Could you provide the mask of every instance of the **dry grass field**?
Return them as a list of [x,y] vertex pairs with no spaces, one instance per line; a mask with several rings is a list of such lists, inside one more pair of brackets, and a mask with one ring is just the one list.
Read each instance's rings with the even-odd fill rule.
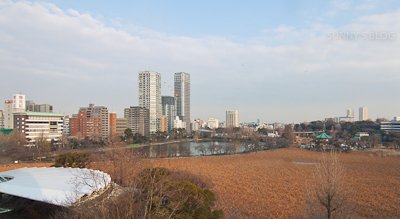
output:
[[[292,148],[229,156],[164,159],[151,160],[154,165],[166,167],[172,169],[184,170],[208,178],[213,184],[213,189],[218,195],[218,207],[223,209],[228,218],[302,218],[306,207],[305,196],[307,185],[312,179],[315,163],[322,157],[321,153]],[[346,182],[351,193],[350,201],[354,218],[398,218],[400,214],[400,156],[386,156],[365,152],[354,152],[347,154],[342,154],[340,158],[344,165],[346,172]]]
[[[305,218],[306,200],[305,196],[307,186],[313,179],[313,172],[317,162],[321,159],[322,153],[302,150],[295,148],[289,148],[270,151],[236,155],[204,157],[157,159],[145,160],[155,166],[160,166],[175,170],[183,170],[200,176],[211,182],[213,191],[218,195],[217,207],[224,210],[226,218]],[[398,218],[400,214],[400,156],[392,155],[385,153],[354,152],[347,154],[341,154],[340,158],[346,171],[346,181],[351,195],[349,200],[353,214],[352,218]],[[24,166],[20,164],[16,166],[1,167],[0,171]],[[45,167],[50,164],[40,164]]]

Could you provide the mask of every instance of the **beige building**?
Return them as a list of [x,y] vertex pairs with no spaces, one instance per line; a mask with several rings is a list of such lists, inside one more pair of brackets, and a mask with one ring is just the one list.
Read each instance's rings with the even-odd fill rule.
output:
[[161,117],[161,121],[160,130],[162,132],[168,132],[168,122],[167,117],[166,115],[162,115]]
[[150,120],[149,109],[142,107],[134,106],[129,107],[131,108],[125,108],[124,111],[124,118],[127,119],[127,127],[131,129],[133,134],[137,133],[143,136],[145,136],[149,137],[150,135],[150,128],[149,123],[150,125]]
[[226,128],[234,128],[239,127],[239,112],[236,110],[232,111],[226,111]]
[[359,121],[364,121],[369,119],[368,116],[368,108],[364,106],[365,107],[360,107],[359,110]]
[[116,121],[116,134],[117,136],[121,136],[124,135],[125,130],[128,128],[128,124],[127,119],[123,118],[117,118]]

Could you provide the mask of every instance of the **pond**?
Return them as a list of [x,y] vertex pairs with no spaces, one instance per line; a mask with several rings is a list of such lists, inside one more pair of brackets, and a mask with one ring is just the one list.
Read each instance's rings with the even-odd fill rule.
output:
[[241,153],[265,149],[261,143],[257,146],[253,144],[244,142],[226,142],[210,141],[208,142],[181,142],[150,146],[146,146],[139,148],[134,149],[135,152],[138,152],[146,157],[154,158],[171,157],[180,157],[201,156],[231,154]]

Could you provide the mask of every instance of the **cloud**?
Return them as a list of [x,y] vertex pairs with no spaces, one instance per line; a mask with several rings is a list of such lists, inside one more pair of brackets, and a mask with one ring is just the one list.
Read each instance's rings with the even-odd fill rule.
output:
[[[10,83],[18,78],[27,93],[32,93],[43,98],[50,93],[42,86],[41,81],[51,79],[55,85],[50,85],[69,93],[56,93],[57,98],[49,99],[67,112],[74,113],[83,101],[99,102],[109,106],[114,111],[122,112],[123,107],[137,104],[137,72],[147,68],[161,72],[164,83],[171,86],[174,72],[185,71],[192,74],[193,116],[204,117],[212,116],[212,112],[224,112],[226,106],[241,108],[251,107],[260,108],[260,116],[283,121],[289,119],[293,121],[296,116],[294,112],[282,110],[274,115],[264,115],[263,111],[269,111],[268,105],[286,105],[292,95],[300,90],[318,97],[321,90],[334,89],[345,84],[344,89],[365,84],[372,86],[379,76],[380,84],[376,86],[381,89],[399,79],[398,73],[400,56],[400,27],[396,22],[400,19],[400,11],[383,14],[364,16],[340,27],[318,24],[300,29],[284,24],[270,30],[264,31],[263,35],[241,42],[235,42],[223,36],[216,36],[200,38],[169,35],[137,26],[122,29],[120,23],[116,27],[107,25],[87,13],[82,13],[73,9],[63,10],[52,4],[40,3],[4,1],[0,5],[0,74]],[[386,31],[396,33],[398,38],[386,41],[366,39],[351,40],[339,37],[331,40],[332,33],[341,36],[350,31],[357,33]],[[306,107],[313,99],[300,95],[295,102],[300,107]],[[0,88],[3,100],[11,95],[14,91],[9,86]],[[342,100],[348,98],[346,92],[337,92],[336,105]],[[336,7],[345,11],[349,6],[344,1],[337,1]],[[361,93],[352,98],[367,100]],[[23,81],[23,77],[32,78],[37,81]],[[251,114],[240,116],[245,119],[253,118]],[[303,120],[317,115],[304,115]],[[165,85],[164,92],[173,92]],[[364,91],[368,95],[372,93],[372,89]],[[350,80],[354,84],[346,84]]]

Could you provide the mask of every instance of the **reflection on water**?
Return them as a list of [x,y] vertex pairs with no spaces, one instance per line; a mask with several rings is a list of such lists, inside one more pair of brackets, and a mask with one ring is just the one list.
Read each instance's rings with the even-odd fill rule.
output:
[[137,149],[139,153],[147,157],[155,158],[160,157],[183,157],[194,156],[209,155],[228,154],[241,153],[247,151],[252,146],[246,143],[234,142],[179,142],[175,143],[165,144],[161,145],[147,146]]

